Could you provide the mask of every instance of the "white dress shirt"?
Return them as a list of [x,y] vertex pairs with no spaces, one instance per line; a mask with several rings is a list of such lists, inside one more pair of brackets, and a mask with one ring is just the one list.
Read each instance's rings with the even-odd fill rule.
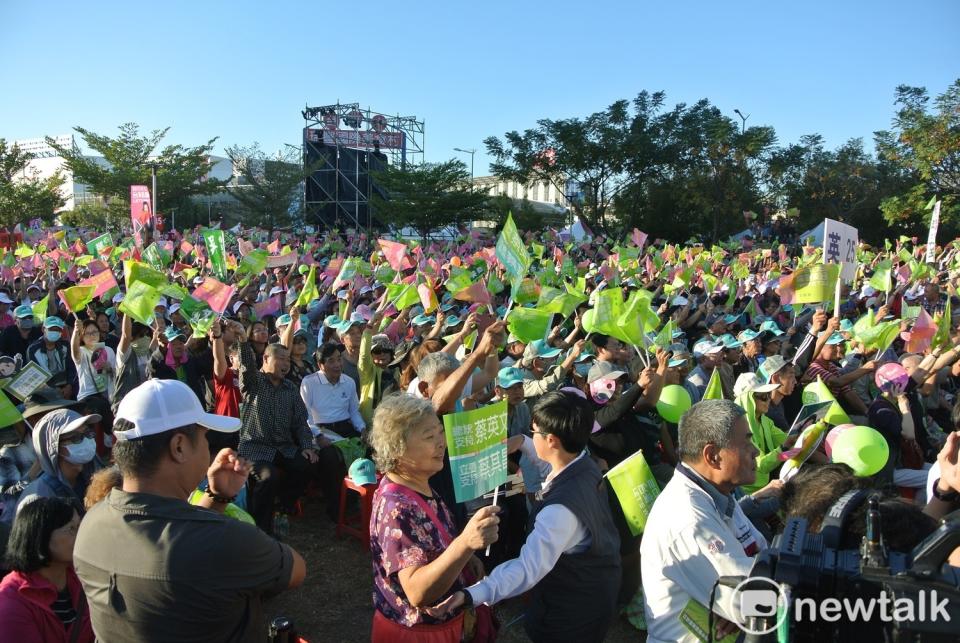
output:
[[[586,528],[569,509],[560,504],[551,504],[537,514],[533,528],[522,547],[518,558],[502,563],[493,570],[490,575],[468,588],[474,603],[492,605],[505,599],[519,595],[533,587],[551,571],[562,554],[585,551],[591,544],[590,536]],[[585,451],[559,471],[552,471],[543,484],[542,493],[546,493],[553,481],[569,466],[580,459],[588,456]],[[524,445],[528,450],[532,449],[532,439],[525,436]]]
[[354,380],[345,374],[341,374],[337,383],[333,385],[320,370],[304,378],[301,383],[300,393],[308,412],[308,424],[315,433],[319,425],[350,420],[357,431],[364,431],[365,423],[359,411],[359,403]]

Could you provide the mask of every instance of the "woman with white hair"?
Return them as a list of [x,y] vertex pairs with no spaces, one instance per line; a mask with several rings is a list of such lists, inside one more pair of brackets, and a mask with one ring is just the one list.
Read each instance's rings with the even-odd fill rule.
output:
[[[374,457],[384,477],[374,497],[370,534],[374,582],[375,613],[371,641],[420,641],[428,632],[437,637],[429,640],[460,641],[465,627],[464,610],[444,615],[428,608],[484,576],[482,565],[474,553],[497,540],[499,520],[496,507],[486,506],[477,511],[459,535],[455,535],[454,519],[449,509],[429,485],[429,478],[442,469],[446,444],[444,429],[430,401],[401,394],[385,397],[375,412],[368,440],[374,451]],[[478,620],[466,619],[481,635],[490,625],[491,613],[486,609],[476,611]],[[477,640],[469,635],[464,640]]]

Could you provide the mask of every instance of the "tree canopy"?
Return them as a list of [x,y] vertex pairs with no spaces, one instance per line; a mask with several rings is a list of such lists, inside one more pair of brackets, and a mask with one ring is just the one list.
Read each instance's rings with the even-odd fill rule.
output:
[[157,179],[157,206],[159,215],[174,209],[192,210],[191,196],[213,194],[222,189],[225,182],[208,177],[212,165],[210,159],[216,137],[195,148],[177,144],[159,148],[170,127],[142,135],[138,124],[126,123],[119,127],[119,136],[111,137],[90,131],[82,127],[74,128],[89,148],[103,158],[99,159],[85,155],[77,150],[61,146],[53,139],[47,137],[47,142],[63,157],[76,182],[89,185],[92,191],[105,199],[113,218],[125,221],[129,216],[129,191],[131,185],[151,185],[151,168],[156,165]]
[[0,138],[0,226],[12,228],[19,223],[26,225],[31,219],[39,219],[45,223],[52,222],[56,211],[66,204],[59,190],[64,181],[59,172],[45,179],[40,177],[38,172],[30,172],[27,166],[32,156],[15,145],[8,145],[5,139]]

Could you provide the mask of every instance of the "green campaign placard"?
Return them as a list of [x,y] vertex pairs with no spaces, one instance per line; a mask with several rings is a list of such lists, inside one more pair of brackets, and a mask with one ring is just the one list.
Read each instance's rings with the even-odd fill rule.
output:
[[456,500],[459,504],[476,498],[507,482],[507,402],[505,401],[474,410],[444,415],[443,419]]

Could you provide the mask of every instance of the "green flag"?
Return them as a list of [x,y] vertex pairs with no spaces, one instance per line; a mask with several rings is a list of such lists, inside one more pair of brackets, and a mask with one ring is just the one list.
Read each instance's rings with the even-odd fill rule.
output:
[[652,343],[656,346],[668,350],[673,341],[673,336],[674,328],[672,319],[671,317],[659,332]]
[[836,426],[843,424],[851,424],[850,418],[836,400],[829,388],[818,375],[816,382],[811,382],[803,389],[802,396],[802,402],[804,405],[820,402],[832,401],[833,403],[823,419],[824,422]]
[[633,535],[640,535],[644,530],[646,522],[654,502],[660,491],[659,486],[640,449],[637,452],[608,471],[606,476],[620,503],[629,528]]
[[525,277],[531,262],[523,241],[512,218],[512,213],[508,213],[508,218],[498,238],[495,248],[496,257],[503,265],[513,284],[518,284]]
[[937,321],[937,329],[931,342],[931,349],[943,346],[948,348],[951,344],[950,336],[951,320],[951,302],[948,296],[943,315]]
[[0,391],[0,428],[9,426],[23,420],[22,414],[14,404],[3,391]]
[[547,286],[543,286],[536,307],[541,310],[553,313],[557,313],[565,318],[569,316],[582,302],[586,301],[587,297],[579,294]]
[[722,385],[719,372],[720,368],[714,368],[713,372],[708,383],[702,399],[705,400],[721,400],[725,399],[723,393]]
[[159,288],[168,282],[165,274],[145,264],[134,261],[124,261],[125,284],[128,291],[133,283],[139,281],[155,288]]
[[119,306],[118,310],[145,325],[151,326],[155,319],[155,308],[161,296],[159,290],[141,281],[137,281],[131,285]]
[[857,335],[857,339],[861,341],[866,349],[871,350],[884,350],[890,346],[899,332],[900,320],[892,320],[890,321],[877,323]]
[[295,306],[306,306],[310,301],[320,298],[318,290],[316,286],[316,265],[311,265],[308,275],[295,303]]
[[61,298],[68,309],[72,312],[76,313],[82,310],[86,305],[92,301],[95,290],[95,286],[74,286],[61,291]]
[[205,229],[201,231],[207,250],[208,257],[214,274],[218,280],[225,282],[227,278],[227,270],[225,249],[224,232],[221,230]]
[[889,260],[885,260],[878,263],[869,281],[869,285],[878,291],[883,292],[889,292],[892,288],[892,262]]
[[618,332],[615,337],[633,346],[646,346],[647,340],[645,333],[656,329],[660,323],[658,316],[650,307],[651,293],[644,290],[632,291],[623,306],[620,314],[617,318],[615,327]]
[[194,336],[203,336],[207,334],[215,321],[217,320],[217,315],[209,306],[206,302],[197,299],[191,296],[187,296],[182,302],[180,311],[185,320],[189,323],[194,332]]
[[420,302],[419,294],[414,284],[408,284],[401,283],[397,284],[387,284],[386,287],[388,300],[400,311],[415,305]]
[[156,243],[152,243],[151,245],[144,249],[141,256],[145,259],[150,266],[159,271],[165,270],[167,263],[167,258],[166,253],[162,252],[158,245]]
[[97,258],[101,258],[101,252],[102,250],[113,246],[113,241],[110,233],[104,233],[86,244],[89,252]]
[[537,282],[531,278],[523,278],[513,290],[513,302],[520,305],[534,302],[538,300],[539,295]]
[[49,293],[40,300],[31,305],[33,316],[36,324],[42,324],[47,317],[49,302]]
[[242,257],[235,274],[241,274],[245,273],[254,275],[258,275],[265,272],[268,255],[267,251],[263,249],[257,249]]
[[620,289],[605,289],[596,294],[594,307],[584,313],[583,318],[583,328],[588,333],[597,333],[616,337],[620,333],[616,326],[616,321],[622,312],[623,303]]
[[546,339],[553,313],[533,308],[513,307],[507,317],[508,331],[525,343]]

